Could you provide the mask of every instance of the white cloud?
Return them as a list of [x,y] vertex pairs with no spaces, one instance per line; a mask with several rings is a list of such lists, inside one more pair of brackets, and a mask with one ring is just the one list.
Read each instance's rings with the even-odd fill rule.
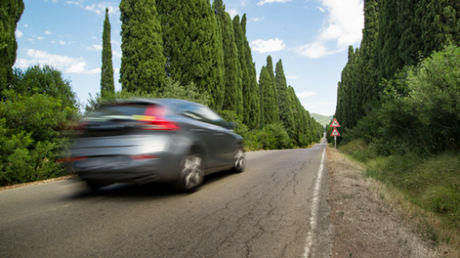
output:
[[322,12],[324,13],[325,11],[323,8],[319,7],[316,8],[318,9]]
[[48,31],[45,31],[46,36],[47,35],[51,35],[52,33],[51,32],[47,30]]
[[260,39],[250,42],[250,46],[252,50],[260,52],[260,53],[273,52],[279,51],[285,49],[285,45],[281,39],[276,38],[274,39],[270,39],[265,41]]
[[38,40],[43,40],[45,38],[43,37],[37,37]]
[[335,102],[324,101],[326,102],[318,102],[308,103],[302,102],[302,104],[306,110],[307,110],[311,113],[315,113],[327,115],[335,114],[336,104]]
[[78,5],[81,3],[78,1],[69,1],[65,2],[68,4],[73,4]]
[[122,56],[121,52],[113,50],[112,53],[113,56],[117,58],[121,58]]
[[255,18],[251,18],[250,21],[255,22],[257,22],[262,21],[264,17],[258,18],[260,17],[253,17]]
[[93,74],[100,73],[101,72],[101,68],[96,68],[88,71],[89,74]]
[[[345,50],[348,46],[360,41],[362,37],[362,29],[364,25],[363,0],[320,0],[324,8],[328,12],[327,26],[321,30],[320,34],[316,38],[314,42],[307,44],[296,49],[296,52],[304,56],[311,58],[318,58],[333,53],[339,52]],[[335,50],[329,50],[325,43],[330,41],[337,41]]]
[[92,46],[87,48],[87,49],[92,50],[102,50],[102,45],[93,44]]
[[61,40],[58,42],[62,45],[65,45],[66,43],[66,42]]
[[23,33],[17,29],[16,28],[15,34],[17,38],[21,38],[23,35]]
[[50,42],[54,44],[57,42],[53,40]]
[[300,98],[307,98],[311,96],[316,95],[316,93],[314,92],[309,91],[309,92],[304,91],[304,92],[297,94],[297,97]]
[[285,3],[290,1],[292,0],[263,0],[259,2],[258,5],[262,6],[263,4],[268,3],[274,3],[276,2],[281,3]]
[[17,60],[16,65],[21,68],[26,68],[30,66],[38,63],[42,65],[47,64],[69,73],[81,73],[85,72],[85,68],[86,64],[85,60],[81,58],[73,58],[65,56],[50,54],[44,51],[37,50],[33,49],[29,49],[25,52],[30,59],[20,58]]
[[114,13],[117,9],[118,11],[118,7],[114,7],[111,3],[101,3],[99,4],[93,4],[89,6],[86,6],[84,9],[95,13],[99,15],[100,14],[105,14],[105,9],[108,8],[109,10],[109,14]]
[[24,27],[28,27],[28,24],[24,24]]
[[298,79],[298,76],[294,76],[296,75],[292,76],[286,76],[287,79]]
[[249,0],[241,0],[240,3],[240,5],[244,7],[245,6],[248,4]]
[[240,13],[235,9],[230,9],[226,11],[230,14],[230,15],[232,19],[237,15]]

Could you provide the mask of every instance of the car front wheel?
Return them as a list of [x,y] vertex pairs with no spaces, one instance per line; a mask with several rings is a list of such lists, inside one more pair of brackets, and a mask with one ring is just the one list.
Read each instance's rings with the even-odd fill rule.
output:
[[232,170],[237,173],[243,172],[245,169],[246,163],[245,154],[241,148],[240,148],[236,150],[234,156],[234,166]]

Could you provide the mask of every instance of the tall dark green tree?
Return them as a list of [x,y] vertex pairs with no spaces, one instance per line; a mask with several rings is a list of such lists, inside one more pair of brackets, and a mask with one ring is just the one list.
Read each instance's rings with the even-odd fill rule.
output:
[[275,100],[276,106],[274,111],[276,115],[275,121],[273,122],[278,122],[279,120],[279,115],[278,100],[278,96],[275,83],[274,69],[273,64],[272,58],[270,55],[267,57],[267,61],[266,68],[270,76],[271,83],[270,87],[273,92],[274,95],[273,96]]
[[419,18],[422,34],[423,50],[423,54],[426,58],[434,52],[432,51],[440,51],[445,45],[454,44],[458,45],[460,42],[460,2],[457,0],[422,0],[417,11],[417,17]]
[[214,0],[213,7],[222,36],[222,44],[224,56],[225,81],[224,88],[224,97],[222,109],[227,110],[234,111],[238,116],[243,117],[243,106],[242,85],[240,73],[240,66],[238,56],[238,50],[235,43],[233,25],[229,14],[225,11],[225,7],[222,0]]
[[243,123],[247,124],[250,118],[250,92],[251,94],[250,87],[251,83],[250,82],[248,69],[247,65],[245,43],[245,37],[243,33],[242,27],[240,23],[240,18],[237,14],[233,19],[233,26],[235,38],[235,42],[238,49],[238,55],[240,64],[240,68],[242,83],[243,105]]
[[278,95],[279,117],[280,121],[284,126],[286,130],[290,137],[290,138],[294,138],[295,132],[295,127],[293,115],[292,113],[290,99],[287,90],[287,83],[281,59],[276,63],[275,83]]
[[13,70],[12,68],[16,60],[17,43],[15,35],[16,28],[25,7],[22,0],[2,0],[0,3],[0,92],[7,88],[7,84],[13,79]]
[[380,2],[379,7],[380,14],[379,15],[380,20],[379,25],[378,45],[379,49],[379,60],[380,78],[392,79],[395,72],[403,67],[404,63],[400,56],[399,49],[400,38],[402,34],[398,22],[398,4],[397,0],[386,0]]
[[263,66],[260,73],[259,84],[262,89],[263,94],[262,98],[263,104],[262,106],[263,110],[263,121],[265,125],[276,123],[280,120],[279,119],[277,109],[277,102],[275,96],[275,90],[269,73],[265,66]]
[[415,66],[419,61],[419,51],[422,50],[422,33],[420,24],[420,20],[417,16],[417,10],[423,0],[398,0],[398,22],[402,35],[399,44],[398,51],[402,60],[404,61],[404,65]]
[[244,14],[241,21],[241,25],[244,37],[245,56],[246,60],[246,65],[248,73],[249,95],[248,99],[249,103],[248,108],[249,106],[249,114],[247,124],[251,129],[259,125],[260,121],[259,122],[260,116],[260,110],[259,97],[260,95],[259,90],[259,86],[257,82],[257,78],[255,65],[253,61],[251,50],[249,43],[246,36],[246,14]]
[[113,73],[112,57],[111,40],[111,26],[109,20],[109,11],[106,7],[106,14],[103,28],[102,47],[102,55],[101,78],[101,96],[104,97],[105,92],[115,92]]
[[379,70],[377,41],[378,37],[379,29],[378,6],[377,0],[366,0],[364,3],[364,20],[363,37],[361,43],[361,57],[362,61],[361,80],[361,93],[359,106],[361,105],[359,115],[361,118],[365,113],[366,109],[376,105],[379,99],[380,90],[379,83]]
[[219,28],[209,0],[157,0],[158,11],[161,17],[161,23],[163,35],[164,51],[167,60],[166,65],[166,72],[169,77],[183,85],[188,85],[190,82],[194,82],[200,91],[209,93],[212,97],[209,104],[213,109],[221,109],[223,103],[224,83],[223,58],[222,43],[218,33]]
[[121,0],[119,7],[121,14],[120,19],[122,23],[122,28],[121,32],[122,42],[121,47],[122,53],[120,73],[120,80],[123,90],[131,91],[140,90],[147,92],[153,92],[162,88],[165,82],[165,64],[166,60],[163,54],[163,48],[162,33],[160,25],[160,21],[157,13],[155,0]]
[[260,106],[259,101],[260,95],[259,90],[259,86],[257,83],[257,79],[256,68],[252,58],[251,48],[249,45],[248,39],[246,36],[246,14],[243,14],[243,16],[241,19],[241,27],[243,34],[245,55],[247,72],[248,72],[248,95],[247,99],[248,103],[248,114],[246,123],[250,129],[255,128],[260,123],[259,118],[260,120]]

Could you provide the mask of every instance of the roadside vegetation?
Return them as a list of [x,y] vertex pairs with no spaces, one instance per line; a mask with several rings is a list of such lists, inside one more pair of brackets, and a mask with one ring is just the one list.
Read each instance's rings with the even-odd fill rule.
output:
[[[460,49],[460,31],[457,14],[460,10],[459,1],[414,1],[393,0],[389,1],[364,1],[365,24],[360,48],[353,49],[350,45],[348,62],[344,69],[339,83],[337,107],[334,117],[339,121],[341,137],[337,137],[339,150],[363,163],[366,168],[365,176],[371,177],[384,183],[402,196],[401,200],[415,206],[438,219],[427,220],[427,227],[433,228],[430,239],[435,243],[452,243],[459,251],[460,213]],[[329,135],[333,128],[326,127]],[[329,142],[333,143],[334,139],[328,136]]]

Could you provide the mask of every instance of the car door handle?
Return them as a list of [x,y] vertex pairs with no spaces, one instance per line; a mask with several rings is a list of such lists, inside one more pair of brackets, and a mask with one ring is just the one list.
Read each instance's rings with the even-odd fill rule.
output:
[[221,137],[225,135],[222,133],[214,133],[214,136]]

